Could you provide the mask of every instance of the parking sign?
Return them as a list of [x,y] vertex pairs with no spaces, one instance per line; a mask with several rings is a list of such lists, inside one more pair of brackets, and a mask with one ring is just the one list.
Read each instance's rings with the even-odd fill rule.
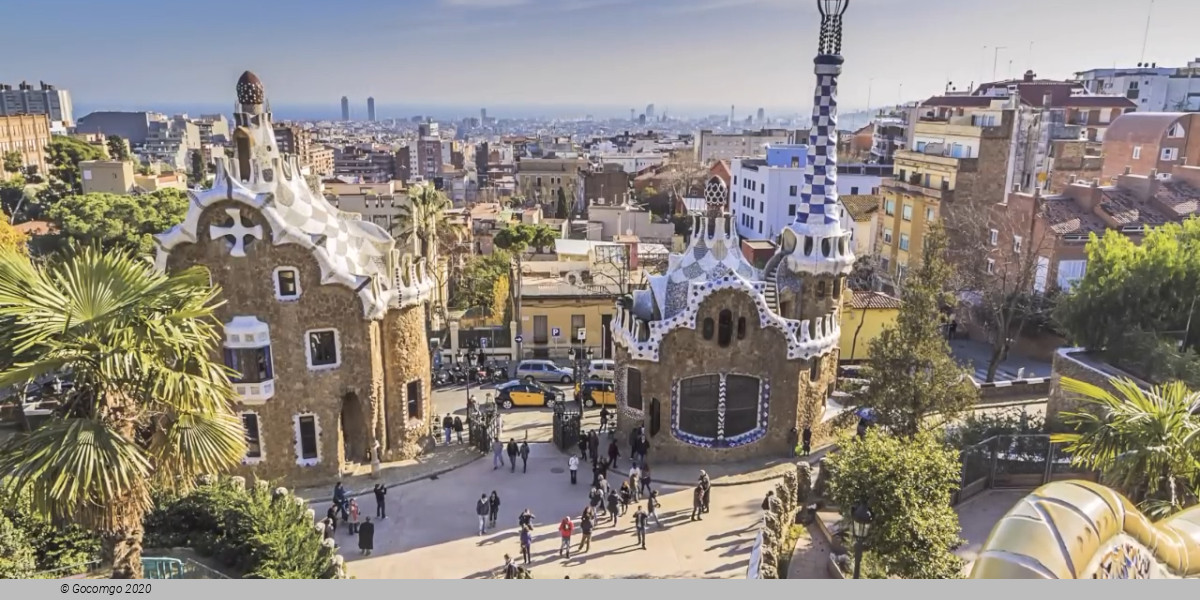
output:
[[552,337],[557,338],[561,337],[561,329],[556,327],[552,329]]

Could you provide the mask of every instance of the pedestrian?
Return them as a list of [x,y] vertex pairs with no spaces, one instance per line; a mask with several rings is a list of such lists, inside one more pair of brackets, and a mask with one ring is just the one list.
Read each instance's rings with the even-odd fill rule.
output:
[[348,523],[349,533],[352,535],[357,534],[359,529],[359,508],[355,500],[351,499],[349,502],[349,518]]
[[606,498],[610,490],[610,486],[608,481],[606,477],[602,475],[599,482],[600,489]]
[[794,458],[796,455],[797,447],[799,443],[799,430],[794,426],[789,432],[788,440],[789,450],[789,456]]
[[638,442],[640,435],[640,429],[636,427],[630,430],[628,441],[630,452],[630,459],[636,462],[638,454]]
[[334,539],[334,532],[336,528],[334,524],[332,519],[328,517],[321,522],[324,526],[323,537],[325,539]]
[[536,517],[527,507],[518,517],[519,526],[525,528],[532,530],[533,526],[533,522]]
[[518,568],[512,559],[510,555],[506,554],[505,556],[504,579],[514,579],[518,578]]
[[774,491],[770,489],[767,493],[762,503],[761,507],[763,511],[769,510],[770,506],[770,502],[774,495]]
[[565,554],[565,558],[570,559],[571,541],[571,537],[574,530],[574,526],[570,517],[564,517],[560,523],[559,530],[561,538],[560,557]]
[[958,326],[956,318],[952,318],[947,328],[947,337],[948,341],[952,341],[956,334]]
[[589,436],[585,435],[581,435],[577,445],[579,450],[580,455],[585,463],[588,459],[588,448]]
[[615,527],[620,509],[620,500],[616,489],[610,489],[607,499],[607,507],[610,518],[611,516],[612,526]]
[[810,454],[811,446],[812,431],[808,426],[803,430],[802,437],[802,451],[804,456],[808,456]]
[[520,456],[522,460],[523,473],[527,473],[527,463],[529,456],[530,452],[530,448],[526,440],[521,443],[519,450]]
[[639,505],[633,517],[635,524],[637,539],[641,549],[646,550],[646,531],[648,519],[647,513],[643,510],[642,506]]
[[509,471],[515,473],[515,463],[519,450],[518,446],[515,441],[515,439],[510,438],[510,441],[507,446],[506,452],[509,458],[511,469]]
[[639,491],[639,487],[641,472],[637,462],[633,462],[630,468],[628,476],[629,486],[632,501],[636,502],[640,502]]
[[690,519],[691,521],[702,520],[701,513],[702,515],[703,501],[703,488],[698,484],[693,490],[693,508]]
[[520,546],[524,564],[529,564],[531,561],[531,544],[532,542],[531,529],[526,527],[522,527],[520,533]]
[[579,464],[579,459],[577,455],[572,455],[568,461],[568,467],[570,474],[570,480],[572,485],[575,485],[577,482],[577,475]]
[[366,517],[364,523],[357,528],[359,539],[359,546],[361,554],[369,556],[373,550],[373,540],[375,528],[375,524],[371,522],[370,517]]
[[343,520],[348,519],[348,495],[341,481],[338,481],[335,485],[333,492],[333,502],[340,513]]
[[581,518],[580,528],[581,536],[577,552],[582,552],[586,550],[590,550],[590,544],[592,532],[594,526],[595,516],[593,509],[590,507],[586,507]]
[[608,449],[609,465],[613,468],[617,468],[617,459],[620,454],[618,446],[615,440],[614,440],[609,443]]
[[652,490],[648,498],[649,516],[653,518],[657,526],[661,528],[662,526],[657,513],[657,509],[662,506],[658,499],[658,492]]
[[481,499],[477,502],[476,511],[479,521],[479,526],[478,535],[481,536],[485,535],[487,516],[488,517],[490,509],[490,505],[487,494],[481,494]]
[[327,518],[331,524],[335,530],[337,525],[338,519],[338,509],[336,504],[332,504],[327,511]]
[[453,427],[459,444],[463,443],[463,437],[464,425],[462,420],[460,416],[455,415],[453,421]]
[[704,513],[709,513],[710,499],[711,483],[708,475],[705,471],[701,470],[700,485],[702,489],[702,507]]
[[647,460],[650,443],[644,432],[639,437],[639,453],[640,461],[644,464]]
[[495,527],[497,518],[501,503],[500,497],[494,489],[488,499],[489,505],[488,522],[488,526],[493,528]]
[[609,460],[605,459],[602,459],[599,466],[600,470],[601,479],[604,480],[607,478],[607,474],[610,467],[612,466]]
[[590,508],[596,509],[603,511],[603,507],[604,495],[598,484],[596,484],[589,490],[589,502]]
[[449,445],[451,442],[451,435],[453,428],[453,420],[449,412],[443,417],[442,424],[444,435],[444,439],[445,445]]
[[504,461],[503,457],[504,449],[504,444],[498,437],[492,441],[493,463],[493,470],[504,466]]
[[602,431],[607,429],[608,422],[610,414],[606,405],[602,407],[600,413],[600,428]]
[[646,493],[652,493],[651,486],[651,468],[649,464],[644,463],[641,469],[640,482],[640,489]]
[[373,490],[377,506],[376,513],[377,518],[386,519],[386,507],[385,498],[388,491],[386,486],[379,484],[375,484]]
[[589,435],[589,451],[594,465],[598,463],[600,459],[599,454],[599,437],[596,431],[594,429]]
[[628,481],[622,481],[622,483],[619,492],[621,503],[621,515],[623,516],[627,511],[632,499],[632,495]]

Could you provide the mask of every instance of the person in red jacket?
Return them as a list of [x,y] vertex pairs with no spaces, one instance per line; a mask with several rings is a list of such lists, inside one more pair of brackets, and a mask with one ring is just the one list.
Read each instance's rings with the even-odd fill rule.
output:
[[564,517],[560,523],[559,530],[561,537],[560,557],[565,555],[565,558],[570,558],[571,542],[574,526],[570,517]]

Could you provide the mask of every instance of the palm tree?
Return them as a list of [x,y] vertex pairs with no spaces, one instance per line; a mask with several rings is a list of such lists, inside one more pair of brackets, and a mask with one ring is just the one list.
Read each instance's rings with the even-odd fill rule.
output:
[[436,264],[432,259],[437,250],[437,244],[449,246],[460,241],[459,231],[447,220],[446,213],[452,206],[448,198],[430,184],[426,183],[413,188],[409,195],[410,202],[399,209],[396,236],[407,242],[414,237],[418,240],[420,255],[428,259],[431,268]]
[[30,491],[35,511],[50,519],[76,523],[100,534],[103,558],[118,579],[141,577],[142,518],[152,505],[151,490],[187,491],[201,474],[220,474],[236,464],[246,452],[243,430],[234,410],[227,368],[211,360],[218,335],[213,315],[219,290],[210,285],[207,271],[197,267],[172,275],[157,273],[149,263],[122,253],[91,248],[38,267],[13,251],[0,253],[0,338],[10,345],[15,358],[0,370],[0,388],[59,377],[72,383],[47,390],[42,399],[57,405],[50,420],[30,433],[12,438],[0,448],[0,470],[10,491]]
[[1064,377],[1061,381],[1062,389],[1081,398],[1085,404],[1084,410],[1063,414],[1064,422],[1075,427],[1076,433],[1052,435],[1052,441],[1065,443],[1074,463],[1101,471],[1108,482],[1117,487],[1152,516],[1161,517],[1177,511],[1196,501],[1195,493],[1200,483],[1200,417],[1193,413],[1200,408],[1200,393],[1190,391],[1179,381],[1145,391],[1129,379],[1113,379],[1109,381],[1116,393],[1088,383]]

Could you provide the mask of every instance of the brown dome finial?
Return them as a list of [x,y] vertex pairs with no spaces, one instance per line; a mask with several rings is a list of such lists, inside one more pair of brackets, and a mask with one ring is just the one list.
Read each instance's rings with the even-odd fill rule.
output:
[[240,104],[246,105],[263,104],[265,96],[265,89],[260,79],[252,71],[245,71],[238,80],[236,87],[237,97]]

